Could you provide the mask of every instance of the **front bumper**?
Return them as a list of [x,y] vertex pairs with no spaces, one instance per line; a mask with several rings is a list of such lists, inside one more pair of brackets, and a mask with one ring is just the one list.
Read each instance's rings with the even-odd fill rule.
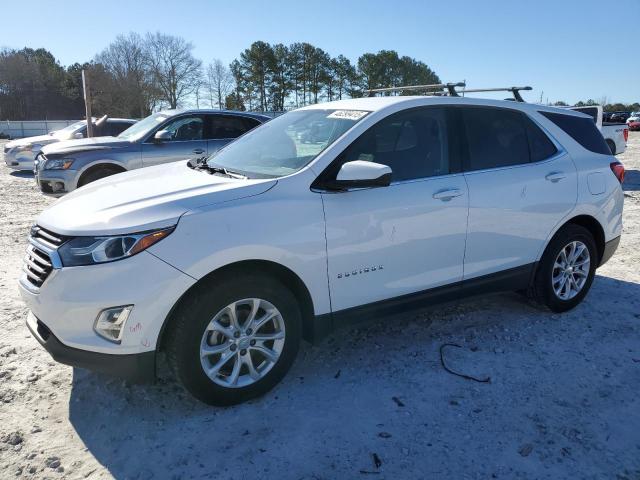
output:
[[[155,351],[160,331],[173,305],[196,280],[190,277],[147,252],[142,252],[132,257],[118,261],[88,266],[54,268],[39,288],[34,286],[25,274],[20,278],[19,289],[23,300],[29,309],[51,332],[64,346],[85,351],[116,355],[136,354]],[[98,335],[93,328],[95,320],[102,310],[122,305],[135,305],[123,329],[123,334],[120,343],[111,342]]]
[[38,168],[34,171],[37,184],[42,192],[47,195],[58,196],[63,195],[75,189],[76,187],[78,172],[70,169],[66,170],[45,170]]
[[155,378],[155,367],[156,355],[155,351],[132,354],[119,355],[94,352],[73,348],[65,345],[52,333],[46,325],[37,319],[30,311],[27,318],[27,326],[36,339],[49,353],[57,362],[72,366],[112,375],[134,382],[152,382]]
[[4,153],[4,157],[5,163],[9,168],[17,170],[31,170],[34,168],[34,164],[35,154],[31,151],[25,151],[17,152],[13,149]]

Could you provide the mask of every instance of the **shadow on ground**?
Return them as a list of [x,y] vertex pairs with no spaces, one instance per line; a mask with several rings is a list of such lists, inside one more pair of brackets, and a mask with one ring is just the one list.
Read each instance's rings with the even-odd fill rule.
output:
[[[280,386],[264,397],[236,407],[212,408],[194,401],[175,384],[165,381],[151,386],[135,386],[75,369],[70,402],[70,421],[88,450],[116,478],[340,478],[366,477],[365,472],[381,473],[383,478],[458,478],[472,473],[479,478],[542,478],[578,478],[623,475],[626,467],[640,468],[640,406],[634,386],[640,384],[637,344],[640,285],[599,276],[584,304],[560,316],[536,307],[515,293],[479,298],[431,309],[425,316],[378,322],[335,334],[317,347],[304,346],[294,367]],[[443,342],[461,343],[470,359],[456,364],[457,370],[485,369],[493,380],[483,385],[446,373],[440,365],[438,349]],[[375,467],[374,452],[382,464]]]
[[623,185],[623,191],[636,191],[640,190],[640,171],[631,169],[625,171],[625,177]]
[[31,171],[23,170],[15,170],[10,172],[10,175],[14,177],[21,178],[33,178],[35,174]]

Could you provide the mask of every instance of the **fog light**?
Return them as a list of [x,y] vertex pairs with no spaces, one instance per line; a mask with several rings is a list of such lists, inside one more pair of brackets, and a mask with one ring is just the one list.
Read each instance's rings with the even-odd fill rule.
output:
[[53,192],[57,193],[63,191],[64,191],[64,184],[61,182],[51,182],[51,187]]
[[124,326],[133,308],[133,305],[125,305],[127,306],[112,307],[101,311],[96,319],[94,326],[94,331],[100,336],[114,343],[120,343],[124,330]]

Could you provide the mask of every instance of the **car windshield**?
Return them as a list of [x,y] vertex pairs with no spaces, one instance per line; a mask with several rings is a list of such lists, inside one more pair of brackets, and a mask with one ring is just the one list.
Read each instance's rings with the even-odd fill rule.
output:
[[145,136],[158,125],[166,120],[170,116],[163,113],[155,113],[141,120],[119,134],[117,138],[133,141],[137,140]]
[[355,110],[337,110],[309,109],[289,112],[270,121],[242,136],[208,158],[207,163],[212,168],[223,168],[252,178],[273,178],[292,174],[304,167],[343,134],[370,112]]
[[65,139],[70,138],[73,134],[81,130],[86,127],[86,121],[82,120],[71,124],[64,128],[56,131],[51,134],[56,138]]

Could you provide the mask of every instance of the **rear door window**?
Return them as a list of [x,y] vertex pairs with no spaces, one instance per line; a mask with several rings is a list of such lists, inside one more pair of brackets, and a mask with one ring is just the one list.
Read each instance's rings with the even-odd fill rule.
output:
[[261,123],[257,120],[253,118],[248,117],[244,117],[243,120],[247,129],[247,131],[252,129],[260,125]]
[[528,118],[524,116],[526,125],[527,133],[529,144],[531,161],[536,162],[544,160],[556,154],[558,150],[545,133],[532,121]]
[[540,111],[542,115],[550,120],[583,147],[592,152],[606,155],[610,155],[611,151],[598,128],[590,118],[559,113]]
[[466,133],[468,149],[468,157],[464,169],[468,171],[497,168],[530,163],[530,149],[526,123],[522,113],[513,110],[498,108],[478,107],[462,108],[462,118]]
[[209,139],[235,139],[251,129],[245,122],[244,118],[240,116],[224,115],[212,115],[209,117],[211,122],[210,135]]

